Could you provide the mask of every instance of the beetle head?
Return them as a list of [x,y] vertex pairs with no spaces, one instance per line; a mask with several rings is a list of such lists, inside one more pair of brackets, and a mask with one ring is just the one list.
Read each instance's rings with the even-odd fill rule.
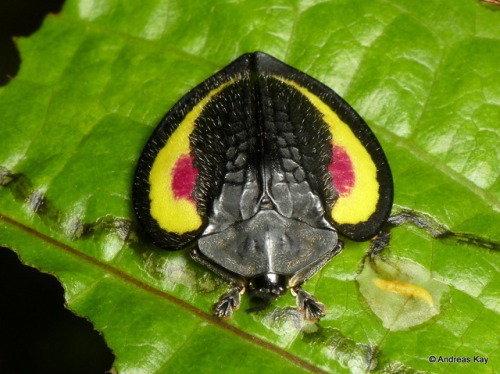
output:
[[249,292],[251,296],[259,299],[268,300],[273,300],[285,294],[287,289],[287,284],[288,282],[287,277],[281,274],[272,273],[268,273],[257,276],[250,280],[250,286]]

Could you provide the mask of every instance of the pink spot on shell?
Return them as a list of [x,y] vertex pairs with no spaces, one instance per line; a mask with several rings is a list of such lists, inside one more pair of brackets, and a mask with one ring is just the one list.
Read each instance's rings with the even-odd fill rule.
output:
[[332,148],[332,161],[328,168],[332,176],[333,184],[340,196],[345,196],[349,195],[353,188],[355,184],[355,176],[352,162],[349,156],[344,147],[333,145]]
[[175,199],[187,199],[193,201],[193,197],[192,197],[195,186],[196,180],[198,175],[198,171],[193,165],[193,161],[194,157],[187,154],[182,154],[176,162],[172,170],[172,188]]

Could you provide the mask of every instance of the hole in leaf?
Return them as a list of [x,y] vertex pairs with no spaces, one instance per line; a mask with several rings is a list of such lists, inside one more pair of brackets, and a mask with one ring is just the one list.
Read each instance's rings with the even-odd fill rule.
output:
[[101,337],[89,321],[75,315],[64,307],[63,289],[56,278],[21,263],[14,252],[5,248],[0,249],[0,373],[36,373],[41,374],[45,373],[102,374],[110,369],[115,358]]
[[35,32],[41,25],[42,21],[48,13],[56,13],[61,10],[64,0],[17,0],[13,1],[0,1],[0,86],[7,84],[10,79],[17,75],[21,61],[19,52],[13,38],[17,36],[28,36]]

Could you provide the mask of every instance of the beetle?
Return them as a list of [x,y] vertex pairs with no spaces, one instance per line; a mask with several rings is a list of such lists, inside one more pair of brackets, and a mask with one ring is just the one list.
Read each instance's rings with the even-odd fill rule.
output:
[[133,204],[138,221],[157,246],[169,250],[177,250],[190,247],[191,257],[231,283],[232,288],[220,297],[213,310],[218,317],[226,319],[239,307],[241,296],[245,291],[262,300],[271,301],[291,290],[296,299],[297,306],[307,319],[316,320],[325,314],[325,306],[312,295],[302,289],[301,285],[343,250],[343,244],[338,235],[357,241],[365,241],[377,235],[390,215],[393,198],[393,182],[388,162],[378,141],[363,119],[335,92],[317,80],[265,53],[256,52],[243,55],[190,91],[168,111],[149,139],[138,161],[133,188]]

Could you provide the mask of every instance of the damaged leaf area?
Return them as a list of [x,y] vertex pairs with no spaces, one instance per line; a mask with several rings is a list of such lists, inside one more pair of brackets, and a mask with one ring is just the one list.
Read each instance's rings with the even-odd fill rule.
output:
[[440,305],[443,294],[447,289],[446,285],[436,280],[437,276],[432,274],[419,264],[400,258],[383,259],[378,257],[371,261],[367,255],[363,265],[363,269],[357,278],[360,292],[373,312],[381,319],[383,326],[392,331],[407,330],[411,327],[419,325],[439,314],[441,309]]
[[[101,333],[116,357],[114,368],[119,372],[183,373],[188,372],[221,373],[221,368],[246,373],[315,373],[418,372],[489,373],[498,371],[500,326],[498,230],[500,186],[499,180],[500,60],[500,11],[476,1],[339,1],[238,1],[196,2],[157,0],[144,4],[115,1],[67,0],[60,14],[48,18],[33,37],[18,40],[22,63],[19,75],[0,91],[0,244],[14,250],[24,263],[56,276],[64,288],[68,308],[90,320]],[[186,250],[168,253],[155,248],[137,227],[130,201],[134,170],[141,151],[153,129],[171,106],[193,87],[245,52],[264,51],[334,88],[368,123],[388,156],[395,182],[395,209],[410,209],[428,217],[440,230],[427,230],[408,224],[392,229],[390,247],[378,256],[365,256],[370,244],[345,241],[345,249],[303,287],[327,305],[327,313],[319,323],[305,322],[295,309],[293,296],[287,294],[262,311],[243,313],[254,305],[244,297],[240,313],[226,323],[211,316],[210,307],[229,286],[222,280],[190,259]],[[470,358],[470,362],[458,363],[449,357]],[[449,358],[433,362],[430,356]]]

